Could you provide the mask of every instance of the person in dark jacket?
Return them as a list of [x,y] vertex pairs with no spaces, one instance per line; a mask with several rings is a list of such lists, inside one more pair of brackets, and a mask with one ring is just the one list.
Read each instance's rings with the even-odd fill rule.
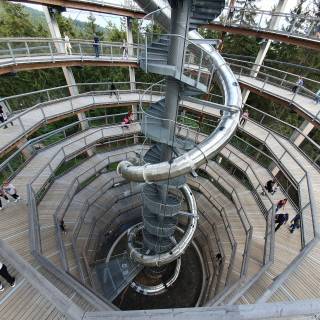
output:
[[95,54],[97,58],[99,57],[100,53],[100,40],[99,38],[95,33],[94,37],[94,41],[93,46],[95,50]]
[[301,216],[299,212],[291,221],[291,224],[289,228],[291,234],[292,233],[293,233],[296,228],[298,229],[300,228]]
[[[265,185],[265,189],[269,192],[267,193],[272,193],[273,191],[273,187],[275,184],[275,180],[269,180]],[[264,190],[261,194],[264,195],[266,194]]]
[[275,229],[275,233],[283,224],[286,224],[289,218],[289,214],[287,213],[283,214],[277,214],[275,217],[275,222],[277,225]]
[[[5,264],[0,261],[0,276],[4,278],[9,284],[11,287],[15,287],[16,282],[14,277],[8,272],[7,267]],[[0,292],[4,290],[4,288],[1,282],[0,283]]]

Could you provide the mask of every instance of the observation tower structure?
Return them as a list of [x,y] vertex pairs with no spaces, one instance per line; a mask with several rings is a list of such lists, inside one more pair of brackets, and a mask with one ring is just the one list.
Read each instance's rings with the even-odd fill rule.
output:
[[[314,62],[320,49],[320,19],[315,12],[307,14],[286,12],[289,0],[278,0],[275,10],[251,10],[242,1],[204,0],[127,0],[121,4],[111,0],[20,0],[27,3],[41,4],[51,38],[0,38],[0,85],[3,77],[37,69],[63,68],[60,74],[67,85],[0,98],[4,124],[0,122],[0,183],[9,180],[21,198],[19,202],[1,196],[0,261],[16,279],[15,286],[1,278],[0,295],[0,320],[24,320],[179,319],[228,320],[232,319],[313,320],[320,314],[319,291],[320,251],[319,222],[320,202],[316,195],[320,187],[319,102],[319,71],[310,63],[304,66],[293,62],[268,59],[269,49],[282,51],[284,44],[298,46],[299,50],[292,50],[292,58],[304,52]],[[60,32],[60,14],[68,8],[122,16],[127,18],[127,41],[120,42],[88,39],[75,39]],[[79,71],[84,81],[88,68],[125,68],[123,81],[106,82],[78,83]],[[252,56],[223,52],[220,45],[225,40],[225,50],[234,39],[232,34],[251,36],[249,48],[256,47],[257,56]],[[205,39],[198,33],[209,34],[209,30],[222,31],[221,40]],[[11,11],[23,12],[22,6],[5,1]],[[139,19],[139,29],[135,34],[133,19]],[[141,82],[142,77],[158,79],[153,82]],[[274,187],[270,193],[265,186],[270,184]],[[281,218],[290,216],[286,225]],[[243,108],[250,117],[243,117]],[[144,72],[134,74],[138,68]],[[123,121],[131,115],[129,123]]]

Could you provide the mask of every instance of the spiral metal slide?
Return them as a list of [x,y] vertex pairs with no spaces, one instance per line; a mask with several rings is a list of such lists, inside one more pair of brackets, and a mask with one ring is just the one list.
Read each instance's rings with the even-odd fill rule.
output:
[[[145,35],[146,44],[140,56],[140,66],[147,72],[151,72],[166,76],[166,97],[150,106],[143,114],[141,128],[145,136],[156,142],[144,156],[144,165],[135,165],[128,161],[122,161],[118,166],[118,172],[129,181],[145,183],[142,191],[143,205],[143,222],[128,231],[128,244],[130,255],[135,261],[149,267],[164,265],[176,260],[182,255],[191,241],[197,225],[197,207],[192,191],[186,183],[186,175],[205,163],[222,149],[235,132],[239,121],[242,104],[240,88],[234,75],[220,54],[200,36],[196,30],[197,26],[209,23],[221,14],[225,4],[224,0],[170,0],[171,11],[167,1],[151,0],[136,0],[145,12],[157,12],[153,18],[167,30],[171,27],[170,34],[154,36],[148,42],[148,35]],[[211,107],[217,107],[217,105],[197,98],[195,96],[208,92],[213,79],[217,82],[224,96],[224,104],[220,107],[223,111],[223,115],[216,129],[205,140],[198,144],[196,135],[192,135],[186,127],[177,121],[178,106],[181,99]],[[177,227],[178,217],[182,214],[187,214],[189,218],[188,227],[180,240],[174,239],[174,233]],[[182,213],[181,207],[183,195],[188,205],[189,213]],[[143,238],[143,248],[138,248],[137,243],[138,234],[142,232]],[[171,13],[175,22],[171,23]]]

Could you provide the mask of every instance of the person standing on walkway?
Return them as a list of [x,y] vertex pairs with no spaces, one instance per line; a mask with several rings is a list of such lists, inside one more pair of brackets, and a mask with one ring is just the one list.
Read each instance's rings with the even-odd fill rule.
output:
[[275,227],[275,232],[284,224],[286,224],[289,218],[289,214],[287,213],[283,214],[277,214],[275,217],[275,224],[277,224],[276,229]]
[[304,85],[304,81],[302,77],[300,75],[298,79],[296,82],[295,86],[293,86],[292,91],[294,93],[296,93],[298,89],[302,87]]
[[232,22],[233,17],[235,12],[235,1],[237,0],[230,0],[229,9],[228,15],[226,21],[226,23],[230,25]]
[[299,212],[291,221],[291,224],[289,228],[291,234],[292,233],[293,233],[296,228],[298,229],[300,228],[301,216]]
[[[2,106],[0,106],[0,121],[1,123],[5,123],[7,120],[8,119],[5,111],[4,111]],[[4,128],[3,126],[4,129],[8,128],[6,124],[5,124]],[[13,125],[12,121],[11,124]]]
[[3,209],[2,204],[1,197],[4,198],[7,202],[8,203],[10,202],[6,194],[2,188],[0,188],[0,210],[1,210]]
[[122,58],[128,59],[128,46],[125,40],[123,40],[123,43],[121,48],[122,50]]
[[320,88],[315,94],[315,100],[316,104],[320,103]]
[[280,209],[282,208],[284,211],[285,206],[287,202],[287,198],[285,198],[283,199],[278,201],[275,212],[276,212]]
[[65,36],[64,39],[65,53],[71,55],[72,55],[72,47],[70,43],[70,40],[67,34],[65,32],[64,35]]
[[117,90],[115,84],[112,82],[110,88],[110,97],[112,97],[113,93],[118,99]]
[[20,198],[20,197],[17,193],[17,191],[13,184],[12,184],[8,182],[10,181],[6,180],[3,185],[3,189],[5,193],[9,195],[16,200],[13,202],[17,202]]
[[[14,277],[8,272],[7,267],[5,264],[0,261],[0,273],[1,277],[2,277],[8,282],[11,287],[15,287],[16,282]],[[4,291],[4,288],[1,282],[0,283],[0,292]]]
[[100,54],[100,40],[99,38],[95,33],[94,37],[94,41],[93,45],[95,52],[96,57],[98,58]]
[[249,118],[249,111],[246,109],[242,115],[240,122],[240,126],[244,126]]

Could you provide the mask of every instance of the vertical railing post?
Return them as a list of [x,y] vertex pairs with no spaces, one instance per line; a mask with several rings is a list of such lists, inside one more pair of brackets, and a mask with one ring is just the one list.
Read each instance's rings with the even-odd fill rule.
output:
[[27,41],[25,41],[25,45],[27,53],[27,56],[31,57],[30,56],[30,52],[29,47]]
[[48,45],[52,60],[52,62],[56,62],[54,60],[54,57],[52,47],[50,42],[48,42]]
[[10,42],[7,42],[7,44],[11,57],[14,64],[17,64],[16,61],[13,50],[12,49]]

